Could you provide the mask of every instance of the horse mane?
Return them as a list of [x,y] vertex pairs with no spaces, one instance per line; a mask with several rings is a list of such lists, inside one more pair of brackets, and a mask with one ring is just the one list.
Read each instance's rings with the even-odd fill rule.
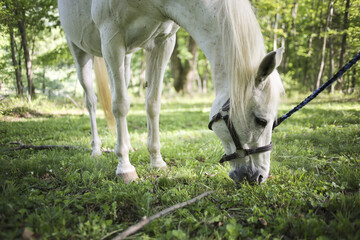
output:
[[[244,123],[246,122],[246,111],[251,98],[254,95],[255,81],[256,74],[259,66],[266,53],[263,36],[258,22],[255,15],[252,7],[248,0],[220,0],[220,4],[218,16],[223,33],[223,44],[226,70],[231,83],[230,94],[230,118],[234,118]],[[266,103],[273,105],[276,112],[281,90],[283,89],[282,85],[277,73],[269,75],[272,79],[266,85],[264,89],[268,94]]]

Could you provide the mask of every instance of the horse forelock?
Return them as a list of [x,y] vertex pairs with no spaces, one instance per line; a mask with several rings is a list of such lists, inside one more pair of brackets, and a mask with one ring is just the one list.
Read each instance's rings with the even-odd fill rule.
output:
[[[246,125],[247,114],[247,110],[254,94],[256,73],[260,64],[266,53],[264,42],[260,27],[251,5],[248,0],[221,0],[219,10],[219,22],[223,31],[223,44],[225,60],[225,65],[227,69],[228,78],[230,81],[230,118],[236,119]],[[276,110],[279,96],[277,87],[282,88],[281,81],[269,81],[263,90],[267,92],[266,104],[269,104],[269,107],[273,106]]]

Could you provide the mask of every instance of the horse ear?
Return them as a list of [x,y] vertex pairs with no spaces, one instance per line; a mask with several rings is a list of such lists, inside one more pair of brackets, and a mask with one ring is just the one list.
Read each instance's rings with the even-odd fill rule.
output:
[[256,86],[257,86],[267,78],[280,64],[282,59],[283,51],[284,53],[284,48],[281,47],[275,51],[273,51],[267,54],[262,61],[259,66],[259,68],[257,72],[256,81]]

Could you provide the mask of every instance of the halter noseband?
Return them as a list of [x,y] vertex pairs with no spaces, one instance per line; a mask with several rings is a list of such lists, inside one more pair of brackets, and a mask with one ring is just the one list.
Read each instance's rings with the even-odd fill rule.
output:
[[[249,155],[270,151],[273,147],[272,143],[269,144],[261,147],[248,149],[243,149],[242,146],[235,129],[230,119],[229,118],[229,114],[228,114],[230,107],[230,99],[228,99],[219,112],[215,115],[214,115],[210,121],[208,126],[211,131],[213,123],[218,121],[222,118],[226,124],[227,127],[231,136],[236,147],[236,151],[234,153],[230,154],[224,154],[220,160],[220,163],[233,160],[237,158],[243,158]],[[227,113],[223,115],[222,112],[223,112]]]

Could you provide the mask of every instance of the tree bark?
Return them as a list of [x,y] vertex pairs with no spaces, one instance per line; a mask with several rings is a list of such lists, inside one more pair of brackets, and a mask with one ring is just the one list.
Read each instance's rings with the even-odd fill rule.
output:
[[[350,0],[346,0],[345,12],[344,16],[343,25],[343,31],[344,31],[342,36],[341,49],[339,61],[339,67],[342,67],[344,63],[345,54],[347,42],[347,30],[349,27],[349,14],[350,4]],[[344,77],[340,77],[338,81],[337,88],[338,89],[342,92],[343,88]]]
[[11,50],[12,61],[14,68],[16,81],[17,93],[20,97],[23,97],[23,86],[21,70],[21,58],[19,58],[19,61],[17,61],[16,56],[16,47],[14,33],[13,28],[10,22],[9,27],[10,42]]
[[299,70],[298,72],[299,66],[299,58],[297,54],[297,45],[298,47],[297,38],[296,22],[298,7],[298,0],[294,0],[292,11],[291,33],[291,41],[293,42],[293,46],[294,48],[292,52],[293,54],[293,56],[291,57],[293,60],[294,65],[293,65],[295,73],[296,78],[299,79]]
[[274,31],[273,46],[273,50],[276,50],[277,48],[277,32],[278,28],[279,16],[279,8],[277,8],[277,11],[275,15]]
[[183,66],[182,66],[180,58],[178,57],[179,53],[178,46],[178,38],[176,38],[176,42],[175,45],[174,50],[171,57],[171,67],[172,75],[174,79],[174,83],[173,84],[176,91],[179,92],[181,89],[182,91],[183,85],[181,80],[181,76],[183,71]]
[[352,70],[351,80],[351,84],[349,84],[350,88],[349,86],[348,93],[350,94],[354,92],[355,91],[356,81],[357,80],[356,75],[356,68],[355,66]]
[[315,83],[315,87],[316,89],[320,87],[321,81],[322,78],[325,65],[325,59],[327,42],[327,38],[328,32],[327,32],[329,25],[331,21],[331,15],[333,11],[333,5],[334,1],[332,0],[330,0],[329,4],[328,9],[325,27],[324,32],[323,44],[322,48],[321,57],[320,69],[319,70],[317,79]]
[[29,100],[35,96],[35,92],[33,76],[32,71],[32,61],[30,55],[30,50],[28,44],[27,34],[26,30],[25,11],[20,9],[19,11],[21,11],[20,15],[21,15],[18,21],[18,26],[21,37],[22,46],[24,51],[24,57],[26,65],[26,72],[28,84],[28,88]]
[[193,90],[192,88],[194,83],[196,79],[199,79],[199,76],[197,71],[198,51],[198,47],[195,41],[192,37],[189,36],[188,51],[192,54],[192,58],[185,61],[185,69],[188,69],[185,76],[186,82],[186,89],[189,94],[192,94]]
[[209,74],[208,67],[208,60],[204,60],[206,61],[203,61],[203,70],[204,68],[203,76],[201,80],[201,93],[207,93],[207,81],[208,83],[210,72]]
[[[329,41],[329,65],[328,78],[329,80],[332,76],[334,71],[334,61],[333,44],[333,38],[330,34],[329,38],[328,43]],[[329,17],[329,28],[331,28],[333,16],[333,7],[331,7]],[[335,88],[334,88],[336,84],[337,83],[332,84],[330,90],[331,94],[334,94]]]
[[178,46],[178,40],[176,40],[175,48],[173,53],[171,57],[171,67],[172,73],[174,80],[174,87],[177,92],[184,90],[191,95],[192,93],[192,88],[194,81],[198,76],[197,69],[198,47],[194,39],[189,36],[187,49],[192,55],[191,59],[186,59],[184,64],[181,63],[181,59],[178,57],[179,53]]
[[143,89],[144,89],[145,76],[146,64],[145,59],[147,58],[143,58],[143,59],[140,64],[140,68],[139,83],[139,96],[142,97],[143,97],[144,93]]

